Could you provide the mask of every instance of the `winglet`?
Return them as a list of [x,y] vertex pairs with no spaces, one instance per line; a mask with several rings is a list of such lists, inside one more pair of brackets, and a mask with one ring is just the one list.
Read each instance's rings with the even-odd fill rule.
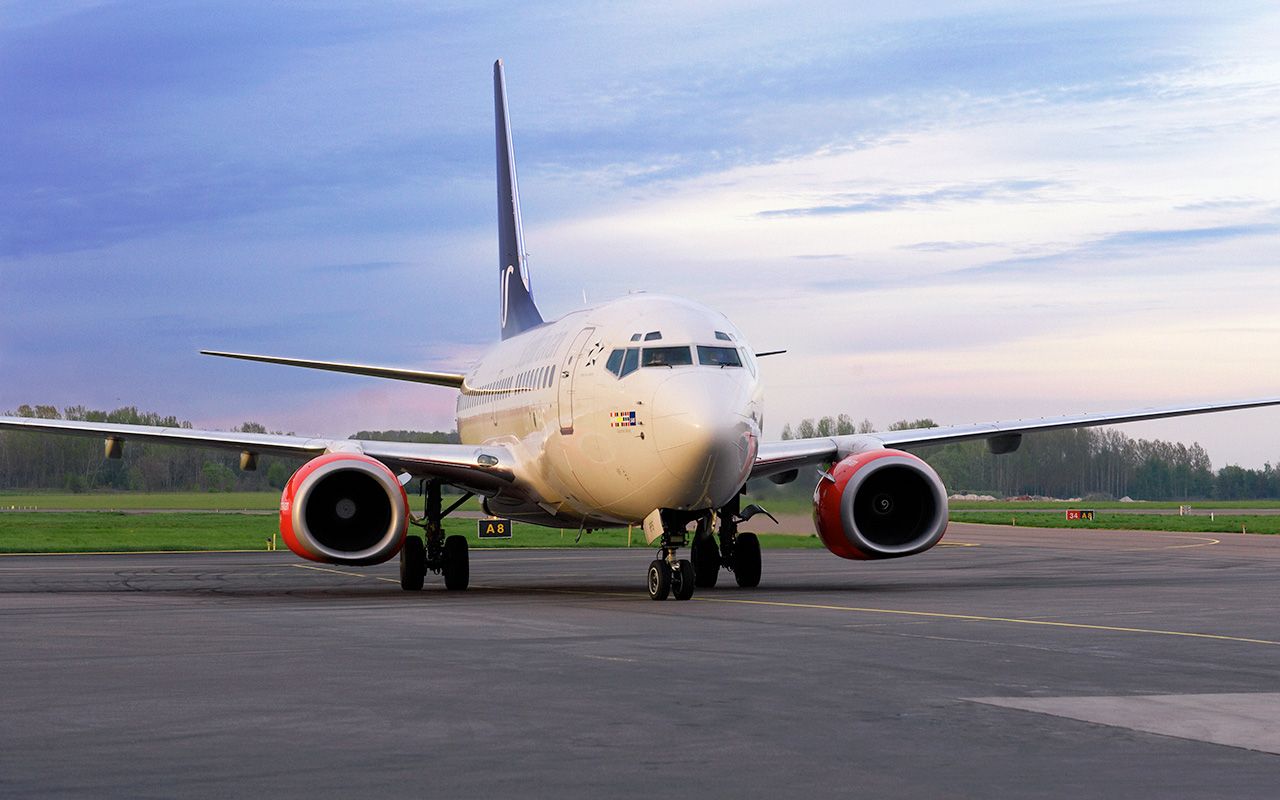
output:
[[545,323],[532,298],[524,249],[515,161],[507,103],[502,60],[494,63],[494,97],[495,107],[500,284],[501,298],[501,337],[505,339]]

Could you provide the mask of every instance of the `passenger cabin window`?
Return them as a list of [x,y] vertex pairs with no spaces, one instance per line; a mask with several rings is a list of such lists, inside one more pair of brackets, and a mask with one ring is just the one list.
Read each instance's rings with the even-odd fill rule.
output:
[[707,346],[699,345],[697,348],[699,364],[706,366],[731,367],[742,367],[742,362],[738,350],[732,347]]
[[671,347],[643,348],[642,367],[668,367],[692,365],[692,357],[690,347]]

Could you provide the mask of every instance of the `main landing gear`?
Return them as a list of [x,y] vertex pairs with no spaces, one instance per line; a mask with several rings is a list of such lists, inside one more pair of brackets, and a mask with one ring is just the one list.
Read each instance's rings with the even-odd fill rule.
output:
[[[712,530],[712,516],[710,512],[695,514],[662,510],[664,532],[659,542],[659,555],[649,566],[647,585],[650,599],[664,600],[671,596],[678,600],[686,600],[693,596],[694,588],[711,588],[716,585],[721,566],[733,572],[737,585],[742,588],[758,587],[761,576],[761,554],[759,540],[753,532],[738,533],[737,525],[758,513],[770,514],[755,504],[740,512],[739,496],[735,496],[731,503],[718,510],[716,516],[719,521],[719,544]],[[690,560],[677,559],[677,551],[686,542],[687,526],[690,521],[697,523],[690,547]]]
[[410,591],[422,590],[427,570],[443,575],[446,590],[465,591],[469,582],[468,542],[464,535],[445,536],[442,520],[472,497],[472,493],[466,493],[448,508],[442,511],[441,484],[439,480],[424,481],[426,497],[424,519],[412,522],[424,529],[424,538],[408,535],[400,554],[400,583],[403,590]]

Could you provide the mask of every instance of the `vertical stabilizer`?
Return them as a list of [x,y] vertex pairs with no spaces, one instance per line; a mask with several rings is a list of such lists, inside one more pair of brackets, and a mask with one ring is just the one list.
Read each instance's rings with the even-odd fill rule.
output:
[[496,127],[497,186],[498,207],[501,308],[501,337],[506,339],[545,322],[535,305],[531,292],[524,248],[514,154],[507,104],[503,63],[499,60],[494,63],[494,92]]

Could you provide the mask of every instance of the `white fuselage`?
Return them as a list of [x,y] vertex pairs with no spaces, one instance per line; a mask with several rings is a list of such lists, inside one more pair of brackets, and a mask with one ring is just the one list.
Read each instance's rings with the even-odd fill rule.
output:
[[640,294],[575,312],[498,343],[467,376],[458,401],[457,426],[463,444],[506,444],[522,464],[519,482],[486,502],[491,512],[546,525],[598,527],[639,522],[657,508],[692,510],[718,508],[728,503],[744,484],[756,454],[762,422],[762,390],[754,354],[737,328],[723,315],[686,299]]

